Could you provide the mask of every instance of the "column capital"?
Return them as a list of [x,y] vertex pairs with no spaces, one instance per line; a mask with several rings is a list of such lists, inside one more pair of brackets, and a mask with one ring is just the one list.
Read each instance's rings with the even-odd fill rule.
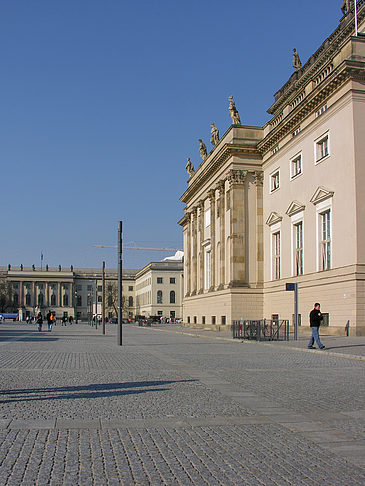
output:
[[195,218],[197,215],[198,208],[195,206],[196,207],[192,207],[189,214]]
[[210,200],[211,204],[213,200],[214,203],[215,201],[215,199],[216,189],[212,189],[208,191],[208,196]]
[[256,171],[252,174],[254,174],[254,184],[257,185],[263,185],[264,174],[263,171]]
[[239,184],[243,185],[245,182],[248,172],[247,170],[235,169],[230,169],[227,175],[228,182],[229,180],[230,187],[232,187],[232,185],[239,185]]
[[201,213],[204,209],[204,207],[205,201],[202,199],[198,201],[197,206],[197,210],[198,208]]
[[224,194],[225,190],[225,179],[223,180],[218,181],[217,185],[217,189],[219,190],[220,195]]

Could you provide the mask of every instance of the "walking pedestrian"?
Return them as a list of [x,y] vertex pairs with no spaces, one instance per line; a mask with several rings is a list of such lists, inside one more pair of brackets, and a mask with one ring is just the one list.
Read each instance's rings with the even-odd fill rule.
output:
[[319,349],[324,349],[325,347],[320,340],[319,333],[319,329],[322,319],[323,321],[323,316],[320,310],[320,304],[315,302],[314,308],[310,313],[309,317],[312,334],[308,344],[308,349],[315,349],[314,344],[315,341]]
[[50,310],[47,314],[46,319],[47,317],[48,331],[51,332],[52,328],[52,314]]
[[62,319],[62,327],[63,325],[67,326],[67,320],[68,322],[67,316],[64,315]]
[[36,323],[38,324],[38,331],[41,332],[42,330],[43,318],[41,312],[39,312],[36,319]]

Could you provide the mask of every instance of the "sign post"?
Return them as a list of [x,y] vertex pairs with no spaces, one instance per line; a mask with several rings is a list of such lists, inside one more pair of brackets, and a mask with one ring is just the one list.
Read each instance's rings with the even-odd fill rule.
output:
[[105,335],[106,330],[105,329],[105,261],[103,261],[102,264],[102,326],[103,334]]
[[298,284],[296,283],[287,283],[286,286],[286,291],[294,291],[294,340],[298,340]]
[[117,344],[122,346],[123,342],[122,331],[122,221],[119,221],[118,236],[118,319],[117,340]]

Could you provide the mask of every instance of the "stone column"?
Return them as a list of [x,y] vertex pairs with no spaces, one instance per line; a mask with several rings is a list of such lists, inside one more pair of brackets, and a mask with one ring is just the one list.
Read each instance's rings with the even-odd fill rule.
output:
[[197,208],[193,208],[192,213],[191,212],[193,218],[192,223],[192,256],[191,261],[192,265],[191,272],[191,295],[197,295],[197,274],[198,276],[197,267],[197,233],[198,229],[197,220]]
[[63,307],[62,293],[63,283],[61,282],[59,282],[59,307]]
[[24,291],[23,287],[24,283],[23,281],[20,281],[19,286],[19,308],[23,308],[24,306]]
[[210,214],[211,220],[210,229],[211,251],[211,285],[208,291],[214,291],[216,283],[215,282],[215,275],[216,269],[215,271],[216,266],[215,259],[216,248],[215,237],[216,228],[215,226],[216,222],[215,207],[215,189],[211,189],[208,193],[210,201]]
[[202,244],[204,240],[204,201],[200,200],[198,204],[199,216],[198,220],[199,236],[199,241],[198,245],[199,253],[198,251],[199,257],[198,268],[199,282],[198,286],[199,288],[198,294],[202,294],[204,290],[204,249]]
[[247,286],[246,277],[246,247],[245,243],[246,235],[246,223],[245,184],[247,171],[236,169],[231,169],[228,174],[228,178],[230,186],[230,270],[230,277],[229,288]]
[[49,293],[49,287],[48,282],[45,282],[45,306],[48,307],[50,306]]
[[[35,285],[35,281],[33,281],[32,284],[32,292],[33,308],[33,312],[35,312],[36,302],[36,295],[35,291],[36,287]],[[31,303],[32,305],[32,302]]]
[[225,281],[225,181],[220,181],[218,185],[220,200],[220,256],[219,254],[220,260],[219,266],[220,270],[220,278],[219,283],[218,290],[224,289]]
[[263,180],[264,178],[263,171],[256,171],[254,174],[254,183],[256,186],[256,240],[257,244],[256,267],[256,281],[258,284],[262,284],[264,280],[264,258],[263,225]]
[[192,254],[191,250],[192,246],[192,218],[190,213],[186,213],[187,224],[186,253],[186,257],[184,260],[186,263],[186,276],[185,274],[186,282],[186,293],[185,297],[190,296],[191,292],[191,276],[192,258]]

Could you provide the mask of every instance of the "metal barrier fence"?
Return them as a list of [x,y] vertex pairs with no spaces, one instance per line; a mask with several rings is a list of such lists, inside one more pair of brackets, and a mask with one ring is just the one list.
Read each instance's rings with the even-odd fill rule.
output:
[[233,321],[233,338],[242,339],[262,341],[289,341],[289,320],[276,320],[262,319],[260,320],[247,320]]

